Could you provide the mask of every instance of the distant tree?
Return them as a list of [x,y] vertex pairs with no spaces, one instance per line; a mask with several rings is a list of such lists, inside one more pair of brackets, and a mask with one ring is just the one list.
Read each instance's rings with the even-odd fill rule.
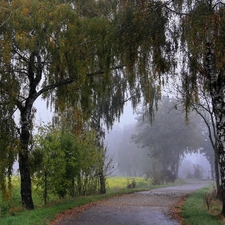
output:
[[178,174],[178,170],[181,158],[187,152],[192,151],[196,151],[200,147],[199,143],[203,137],[199,128],[197,124],[199,124],[198,118],[195,118],[193,114],[187,124],[185,124],[185,114],[175,108],[176,103],[175,99],[170,99],[167,97],[163,97],[158,106],[158,111],[155,113],[153,122],[146,117],[143,121],[143,115],[145,112],[139,114],[139,122],[137,126],[137,133],[133,137],[133,141],[141,147],[148,147],[149,151],[149,156],[153,158],[157,161],[158,169],[164,171],[170,170],[177,178]]
[[194,164],[193,166],[194,170],[193,177],[196,179],[202,179],[203,178],[202,169],[200,165],[196,164],[197,165]]
[[139,149],[137,145],[130,140],[132,136],[135,131],[136,124],[135,123],[124,126],[120,133],[120,134],[116,139],[117,146],[112,149],[115,151],[115,160],[118,164],[118,169],[120,174],[124,176],[142,176],[147,173],[150,167],[150,158],[146,156],[148,156],[148,151],[145,149]]
[[[219,179],[219,174],[216,174],[219,172],[218,163],[217,166],[215,166],[215,162],[219,163],[218,162],[217,160],[215,161],[215,153],[213,149],[212,148],[211,144],[207,138],[205,141],[206,142],[202,144],[203,149],[200,149],[200,153],[204,155],[208,161],[210,165],[211,169],[211,174],[210,174],[212,179],[216,181],[216,185],[218,185],[217,188],[218,191],[219,189],[219,187],[220,183],[218,179]],[[217,170],[217,172],[215,172],[215,167]]]

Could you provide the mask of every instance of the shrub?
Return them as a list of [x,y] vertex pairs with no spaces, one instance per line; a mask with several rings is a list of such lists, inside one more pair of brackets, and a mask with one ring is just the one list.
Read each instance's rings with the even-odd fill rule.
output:
[[173,171],[167,170],[162,170],[161,172],[161,176],[164,182],[165,180],[166,183],[170,182],[174,182],[176,180],[176,176],[171,172]]

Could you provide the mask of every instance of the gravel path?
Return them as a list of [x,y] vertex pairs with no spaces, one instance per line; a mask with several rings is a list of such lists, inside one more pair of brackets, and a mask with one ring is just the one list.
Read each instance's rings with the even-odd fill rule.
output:
[[196,183],[196,182],[187,183],[183,185],[179,186],[164,188],[155,189],[150,191],[139,192],[101,201],[100,202],[85,206],[80,208],[76,208],[67,212],[64,216],[60,216],[60,220],[56,220],[51,224],[58,225],[177,225],[181,224],[173,217],[173,209],[178,205],[182,198],[191,192],[210,184],[204,181]]

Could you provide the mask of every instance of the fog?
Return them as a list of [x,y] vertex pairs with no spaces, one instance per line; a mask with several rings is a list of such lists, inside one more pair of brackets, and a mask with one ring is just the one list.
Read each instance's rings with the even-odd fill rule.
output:
[[[107,174],[112,176],[145,176],[150,171],[152,171],[154,166],[158,167],[157,166],[157,161],[150,156],[149,147],[142,148],[140,145],[134,143],[134,141],[130,138],[135,134],[137,134],[137,114],[133,110],[130,103],[128,102],[125,107],[123,115],[120,118],[114,125],[110,131],[106,131],[105,144],[107,151],[107,161],[112,160],[113,168],[115,168],[111,171],[108,171]],[[200,153],[200,150],[196,149],[191,153],[189,152],[184,154],[179,161],[179,169],[178,174],[179,178],[186,178],[192,174],[193,174],[196,167],[200,170],[204,179],[212,178],[211,172],[211,168],[210,164],[204,155]],[[50,109],[46,109],[46,103],[40,99],[36,103],[37,112],[36,113],[36,125],[38,126],[42,123],[46,123],[51,122],[52,116],[53,114]],[[18,163],[15,163],[14,168],[14,174],[18,169]]]
[[[141,148],[130,140],[135,128],[136,123],[135,119],[132,123],[121,126],[121,124],[114,126],[112,130],[107,133],[106,137],[105,144],[107,148],[107,158],[112,159],[113,169],[109,175],[116,176],[141,176],[145,177],[148,172],[152,170],[153,162],[149,155],[148,148]],[[185,154],[179,163],[179,170],[178,175],[181,180],[187,178],[194,173],[194,167],[198,165],[202,173],[202,179],[212,179],[211,172],[211,167],[209,162],[205,156],[198,151],[197,152],[189,153]]]
[[[106,133],[105,144],[107,151],[107,158],[112,160],[114,170],[111,175],[118,176],[144,176],[156,168],[162,169],[162,166],[159,166],[160,162],[157,158],[151,157],[151,153],[149,149],[152,146],[146,146],[142,148],[141,144],[134,143],[132,136],[138,133],[137,129],[137,114],[133,113],[130,105],[128,105],[119,121],[121,122],[117,122],[110,131]],[[194,118],[194,123],[199,120],[201,131],[190,131],[193,132],[198,132],[199,137],[196,137],[196,133],[192,133],[194,137],[190,136],[190,146],[186,146],[186,149],[176,150],[180,152],[178,163],[178,169],[177,174],[180,179],[188,178],[195,178],[212,179],[212,173],[211,169],[215,165],[211,165],[205,156],[205,155],[200,152],[204,152],[202,146],[206,144],[200,142],[207,142],[207,146],[213,153],[213,150],[210,145],[206,140],[208,137],[205,125],[198,117]],[[176,122],[182,126],[186,127],[184,115],[182,123],[178,121]],[[167,146],[166,153],[167,155],[174,154],[169,150],[169,146]],[[165,169],[172,169],[170,164],[166,164]],[[180,143],[180,148],[184,148],[186,143],[184,139],[184,144]],[[172,142],[168,142],[168,144],[172,145]],[[177,133],[184,132],[179,130]],[[167,141],[163,135],[164,141]],[[181,137],[175,136],[176,139]],[[170,136],[174,135],[172,132]],[[153,129],[158,127],[154,126]],[[166,127],[166,124],[162,125]],[[173,131],[176,136],[174,129]]]

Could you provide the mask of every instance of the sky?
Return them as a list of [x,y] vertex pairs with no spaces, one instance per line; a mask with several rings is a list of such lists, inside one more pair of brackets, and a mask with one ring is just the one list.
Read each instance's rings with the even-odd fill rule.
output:
[[116,126],[122,128],[125,126],[136,122],[135,117],[136,119],[136,114],[134,113],[130,102],[127,102],[124,109],[123,115],[121,115],[120,120],[120,121],[115,122],[114,126]]
[[36,124],[38,125],[42,122],[48,123],[49,121],[50,123],[53,115],[53,113],[48,107],[47,109],[46,102],[40,97],[36,100],[34,105],[37,110],[35,117],[36,115]]
[[[35,104],[36,109],[37,109],[35,122],[36,120],[36,125],[40,125],[42,122],[46,123],[51,122],[52,116],[53,116],[53,112],[49,109],[47,108],[46,103],[46,102],[39,97],[36,101]],[[118,126],[121,128],[122,128],[127,125],[135,122],[136,115],[134,113],[130,102],[127,102],[125,105],[124,111],[120,118],[120,121],[116,121],[114,126]]]

